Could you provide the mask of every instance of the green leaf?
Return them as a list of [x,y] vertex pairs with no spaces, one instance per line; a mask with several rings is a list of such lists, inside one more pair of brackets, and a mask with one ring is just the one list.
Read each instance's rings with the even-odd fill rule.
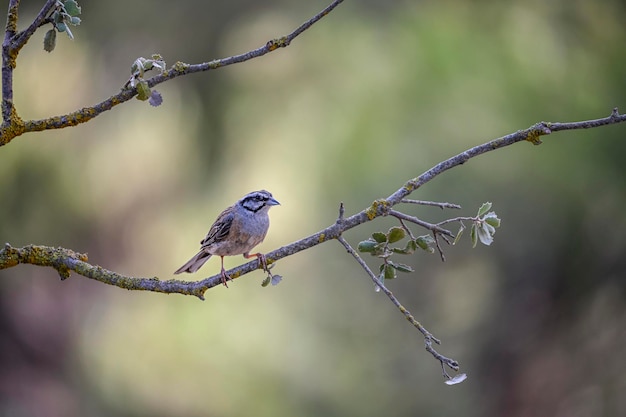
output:
[[154,60],[156,61],[152,61],[153,66],[158,69],[162,72],[165,71],[166,67],[166,65],[164,61],[160,60]]
[[413,240],[409,240],[404,248],[391,248],[394,253],[402,254],[406,254],[406,255],[414,253],[417,248],[417,243]]
[[479,217],[483,215],[488,212],[491,208],[492,207],[492,203],[490,202],[486,202],[482,204],[478,211],[478,212],[477,216]]
[[372,238],[377,242],[379,243],[383,243],[387,241],[387,237],[384,233],[380,232],[376,232],[372,234]]
[[477,228],[477,234],[478,238],[483,245],[489,246],[493,241],[493,233],[495,233],[495,229],[491,226],[486,223],[481,223]]
[[44,50],[48,52],[52,52],[55,48],[56,42],[56,31],[53,29],[49,29],[46,33],[44,37]]
[[399,227],[393,227],[391,228],[390,228],[387,234],[387,241],[390,243],[394,243],[401,240],[406,236],[406,232],[403,228]]
[[501,222],[501,221],[497,216],[495,212],[491,212],[486,215],[483,219],[486,223],[495,228],[499,227]]
[[138,57],[133,63],[131,67],[131,74],[138,74],[142,78],[144,74],[146,62],[147,60],[142,57]]
[[396,271],[389,263],[388,265],[384,265],[384,278],[385,280],[390,279],[395,279],[396,277]]
[[477,240],[476,229],[477,227],[475,223],[473,224],[472,225],[470,231],[470,235],[472,243],[472,247],[475,248],[477,244]]
[[80,8],[75,0],[67,0],[64,3],[65,12],[71,16],[77,16],[81,14],[81,6]]
[[154,65],[154,61],[150,60],[151,59],[146,59],[145,61],[144,59],[143,67],[145,71],[151,70],[152,69]]
[[465,229],[465,227],[461,222],[461,225],[458,232],[457,233],[452,244],[455,245],[460,239]]
[[362,241],[359,243],[357,249],[361,252],[369,252],[369,253],[373,252],[375,248],[377,245],[377,243],[371,239],[367,239],[369,240]]
[[65,23],[61,22],[56,24],[56,27],[59,32],[65,32],[67,29],[67,27]]
[[140,80],[137,84],[136,89],[137,87],[137,99],[141,100],[142,101],[148,100],[150,96],[150,88],[145,80]]
[[434,243],[434,239],[429,235],[424,235],[416,238],[416,244],[422,249],[430,253],[431,253],[435,250],[430,246]]
[[378,243],[371,238],[366,240],[359,243],[357,248],[360,252],[364,252],[369,253],[373,256],[379,256],[384,253],[385,243]]
[[388,261],[388,264],[398,271],[407,273],[412,272],[414,272],[413,268],[411,266],[404,264]]
[[261,286],[263,287],[267,287],[270,284],[271,278],[270,276],[267,276],[262,282]]

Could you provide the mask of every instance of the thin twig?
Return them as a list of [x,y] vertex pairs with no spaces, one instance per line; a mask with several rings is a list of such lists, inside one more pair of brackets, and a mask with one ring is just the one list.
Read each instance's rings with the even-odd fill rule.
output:
[[439,207],[442,209],[446,208],[455,209],[459,209],[463,208],[460,205],[451,203],[441,202],[428,201],[420,200],[407,199],[403,199],[399,202],[404,203],[421,205],[430,206],[434,206]]
[[341,201],[339,209],[339,213],[337,221],[338,225],[339,224],[343,223],[344,219],[345,209],[343,201],[342,203]]
[[388,215],[395,217],[399,219],[408,221],[414,223],[431,231],[442,234],[450,236],[455,236],[449,230],[441,228],[436,224],[429,223],[418,218],[414,216],[411,216],[401,212],[394,210],[389,210]]
[[445,262],[445,256],[440,244],[439,240],[439,236],[443,236],[433,231],[432,233],[435,243],[436,248],[440,255],[442,262]]
[[411,240],[415,240],[416,239],[411,230],[406,224],[403,219],[398,218],[398,220],[403,228],[407,233],[411,239]]
[[451,223],[460,222],[464,220],[471,221],[475,221],[477,217],[465,216],[459,216],[461,217],[450,218],[452,219],[447,219],[437,223],[436,226],[442,227],[441,226]]
[[443,365],[444,364],[457,372],[459,369],[459,365],[457,361],[439,354],[432,346],[432,342],[440,344],[440,340],[436,338],[418,321],[414,317],[409,310],[405,308],[393,294],[390,290],[386,288],[365,262],[346,240],[341,235],[337,239],[344,247],[350,255],[352,255],[357,262],[363,268],[374,283],[376,287],[380,289],[391,301],[405,317],[424,337],[426,350],[434,356]]

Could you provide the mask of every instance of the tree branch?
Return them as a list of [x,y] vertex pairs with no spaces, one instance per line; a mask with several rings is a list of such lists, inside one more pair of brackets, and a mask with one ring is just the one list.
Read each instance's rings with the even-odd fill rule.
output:
[[[19,50],[45,18],[56,0],[48,0],[45,6],[32,24],[27,29],[16,36],[11,36],[11,47],[12,55],[5,55],[3,49],[3,117],[4,121],[0,130],[0,146],[8,144],[14,138],[24,133],[63,128],[77,125],[88,121],[120,104],[128,101],[137,95],[137,89],[133,87],[123,88],[122,91],[95,105],[81,109],[65,115],[56,116],[43,119],[23,121],[19,118],[12,104],[12,87],[5,92],[4,85],[12,86],[12,72]],[[149,88],[183,75],[212,70],[239,63],[263,56],[280,48],[287,47],[298,36],[337,7],[344,0],[334,0],[331,4],[287,35],[270,40],[263,46],[245,53],[198,64],[189,64],[178,61],[172,67],[153,77],[146,80]],[[17,19],[17,8],[18,0],[11,0],[15,5],[15,19]],[[4,103],[7,99],[11,104],[5,109]],[[11,69],[6,71],[5,78],[5,66]],[[5,34],[5,44],[7,39]]]
[[[371,206],[347,218],[344,218],[344,205],[340,205],[339,216],[334,224],[314,234],[270,252],[264,255],[268,266],[278,260],[330,240],[338,240],[363,268],[378,288],[382,290],[404,316],[424,337],[425,349],[441,364],[442,372],[447,384],[455,384],[466,379],[466,374],[458,374],[453,378],[446,372],[446,367],[458,372],[460,367],[457,361],[442,355],[434,349],[433,343],[441,344],[399,301],[384,285],[342,235],[346,231],[381,216],[390,215],[396,217],[404,228],[408,230],[404,221],[413,222],[431,231],[434,237],[436,246],[443,260],[445,259],[438,240],[439,235],[445,239],[453,234],[440,226],[450,222],[444,221],[436,224],[432,224],[392,209],[396,205],[402,203],[423,203],[418,201],[405,199],[408,195],[440,174],[479,155],[525,140],[537,145],[541,143],[539,137],[556,131],[592,128],[626,121],[626,117],[619,114],[616,107],[607,118],[571,123],[553,123],[541,122],[527,129],[513,133],[467,150],[436,165],[419,176],[406,182],[403,186],[387,198],[374,201]],[[13,248],[8,242],[0,252],[0,270],[13,267],[21,263],[55,268],[63,280],[69,278],[71,270],[82,276],[111,285],[130,290],[140,290],[172,294],[194,295],[204,301],[205,291],[222,283],[220,273],[200,281],[162,280],[156,278],[141,278],[125,276],[88,263],[87,256],[68,249],[31,245],[21,248]],[[260,260],[255,260],[229,270],[227,274],[234,280],[254,270],[264,268]],[[426,201],[427,205],[456,208],[456,206],[448,203],[434,204]]]
[[[342,214],[337,222],[314,234],[265,254],[269,265],[281,259],[330,240],[337,239],[346,231],[381,216],[396,215],[400,212],[390,209],[401,202],[413,192],[440,174],[477,156],[526,140],[536,144],[541,143],[539,137],[556,131],[593,128],[613,124],[626,122],[626,115],[620,115],[615,108],[609,117],[586,121],[567,123],[558,123],[540,122],[527,129],[518,131],[467,150],[439,163],[419,176],[406,182],[403,186],[385,199],[376,200],[367,208],[351,216],[344,219]],[[221,275],[217,274],[200,281],[160,280],[156,278],[139,278],[124,276],[87,263],[86,255],[81,255],[67,249],[41,246],[28,246],[17,249],[7,244],[0,252],[0,269],[5,269],[21,263],[54,267],[65,279],[73,271],[86,277],[108,284],[131,290],[140,290],[191,295],[204,299],[204,293],[209,289],[221,284]],[[262,267],[257,259],[227,271],[233,280]],[[440,228],[446,221],[434,225],[424,222],[427,228],[440,234],[445,230]],[[403,215],[397,218],[412,221],[413,216]]]

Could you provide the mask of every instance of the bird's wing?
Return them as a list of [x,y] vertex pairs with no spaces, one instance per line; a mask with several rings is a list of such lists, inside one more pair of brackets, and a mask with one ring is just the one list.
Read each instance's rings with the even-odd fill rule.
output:
[[202,247],[205,247],[217,242],[224,240],[228,235],[230,231],[232,223],[233,223],[234,215],[232,208],[230,208],[223,211],[218,217],[215,222],[211,227],[206,237],[200,242]]

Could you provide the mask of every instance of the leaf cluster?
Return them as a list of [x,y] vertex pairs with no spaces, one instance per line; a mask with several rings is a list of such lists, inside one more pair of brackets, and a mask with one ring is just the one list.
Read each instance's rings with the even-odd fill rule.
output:
[[473,247],[476,247],[478,241],[485,245],[489,246],[493,241],[493,236],[496,231],[495,229],[500,226],[501,221],[493,211],[489,211],[492,206],[492,202],[485,202],[479,209],[476,217],[473,221],[470,232],[470,235]]
[[57,0],[54,10],[50,15],[49,20],[52,24],[53,28],[47,31],[44,37],[44,50],[48,52],[52,52],[56,45],[56,32],[65,32],[70,39],[75,39],[69,26],[77,26],[81,23],[81,19],[78,17],[81,13],[81,8],[75,0]]
[[[374,232],[368,240],[361,241],[358,245],[358,250],[363,253],[368,253],[372,256],[382,259],[382,263],[379,268],[378,278],[382,284],[387,279],[395,279],[398,272],[413,272],[413,268],[408,265],[391,260],[392,255],[411,255],[419,249],[429,253],[434,253],[436,248],[443,255],[442,250],[436,239],[438,235],[442,236],[447,243],[451,243],[445,235],[441,235],[441,229],[433,228],[431,234],[414,237],[409,229],[402,223],[403,227],[396,226],[391,228],[386,232]],[[462,220],[468,220],[472,222],[470,236],[474,248],[479,241],[485,245],[490,245],[493,241],[493,236],[501,221],[493,211],[489,211],[492,207],[492,203],[486,201],[479,209],[475,217],[460,217],[448,220],[438,225],[453,222],[459,222],[461,226],[452,243],[457,244],[465,229]],[[404,246],[394,245],[407,237],[410,237]]]
[[144,78],[144,73],[155,68],[162,73],[166,70],[166,64],[160,54],[153,54],[149,59],[142,57],[137,58],[131,67],[131,76],[125,86],[137,87],[137,99],[143,101],[148,100],[152,106],[159,106],[163,100],[161,94],[156,90],[152,90]]
[[397,272],[413,272],[413,268],[408,265],[389,260],[393,254],[406,255],[410,255],[420,249],[430,253],[434,252],[433,244],[435,240],[429,235],[424,235],[415,238],[411,236],[404,246],[398,246],[392,245],[404,239],[408,234],[404,228],[395,226],[390,228],[386,233],[380,232],[373,233],[371,237],[366,240],[359,243],[357,248],[361,252],[368,253],[372,256],[380,258],[384,261],[380,268],[380,273],[379,278],[382,283],[386,279],[395,279],[397,276]]

